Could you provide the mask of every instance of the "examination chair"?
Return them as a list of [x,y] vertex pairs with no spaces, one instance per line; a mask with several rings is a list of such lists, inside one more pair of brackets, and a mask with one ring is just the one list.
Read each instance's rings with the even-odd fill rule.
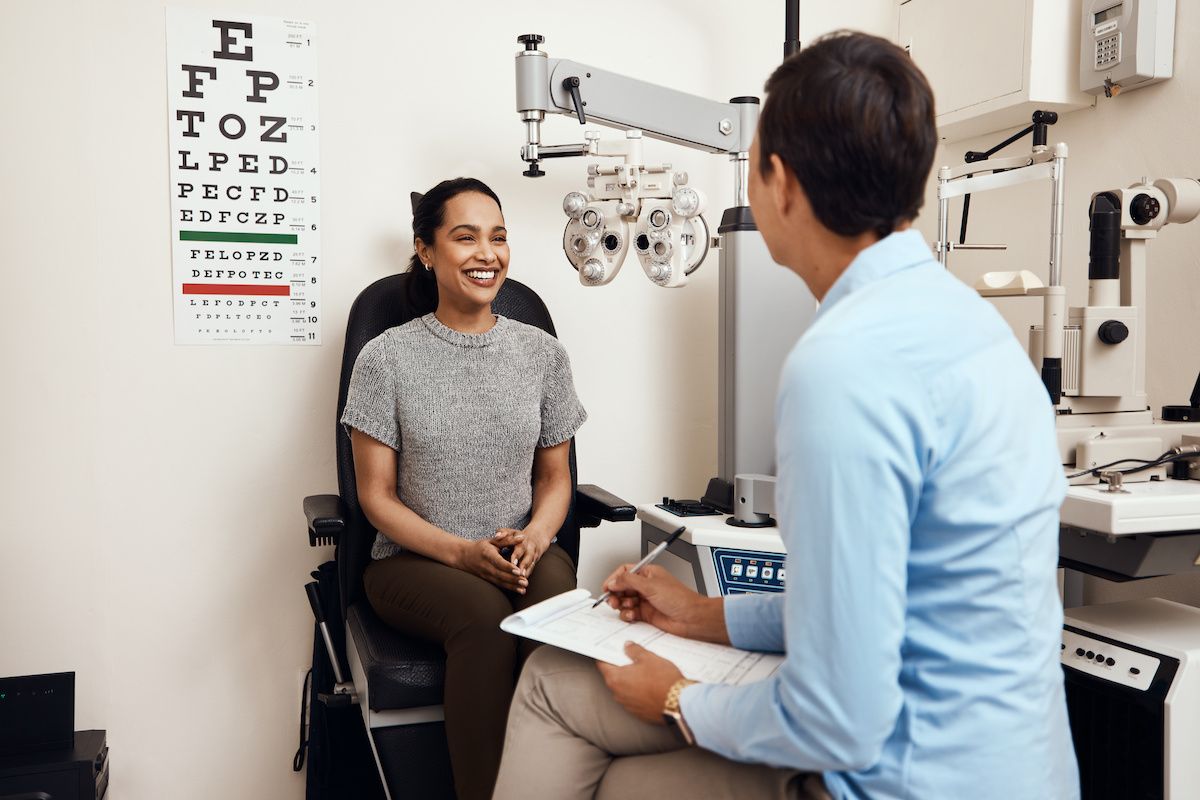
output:
[[[334,544],[340,608],[315,610],[327,614],[331,635],[325,637],[344,680],[323,700],[328,704],[359,704],[379,772],[390,799],[455,797],[443,722],[444,654],[440,645],[394,631],[375,616],[364,594],[362,578],[376,533],[358,503],[350,438],[339,424],[355,360],[365,344],[387,329],[403,324],[418,316],[407,302],[407,273],[382,278],[365,289],[354,302],[349,315],[341,370],[335,427],[339,495],[316,495],[303,499],[311,546]],[[572,501],[557,541],[577,564],[580,528],[598,526],[601,522],[634,520],[634,507],[597,487],[577,484],[575,444],[573,438],[570,447]],[[556,333],[548,311],[536,293],[516,280],[506,279],[493,305],[494,313]]]

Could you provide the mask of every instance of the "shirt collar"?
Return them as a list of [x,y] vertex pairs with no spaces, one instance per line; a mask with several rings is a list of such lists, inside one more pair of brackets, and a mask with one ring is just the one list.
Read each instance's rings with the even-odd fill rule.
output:
[[897,273],[932,260],[932,255],[929,247],[918,230],[911,228],[907,230],[893,233],[861,251],[835,282],[827,293],[818,310],[817,317],[850,294],[871,284]]

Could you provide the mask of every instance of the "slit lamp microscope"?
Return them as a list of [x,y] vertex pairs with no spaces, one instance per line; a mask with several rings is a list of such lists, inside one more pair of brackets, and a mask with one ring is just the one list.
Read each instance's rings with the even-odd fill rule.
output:
[[[1070,486],[1061,511],[1060,563],[1071,570],[1119,581],[1200,570],[1200,378],[1187,405],[1165,405],[1156,420],[1146,395],[1148,246],[1167,225],[1188,223],[1200,215],[1200,181],[1189,178],[1142,179],[1127,188],[1094,192],[1088,208],[1089,231],[1088,294],[1086,305],[1068,308],[1062,277],[1066,144],[1047,145],[1047,128],[1058,120],[1053,112],[1034,112],[1031,126],[984,153],[968,152],[963,166],[938,170],[938,260],[946,266],[954,250],[999,250],[1003,245],[965,244],[970,194],[1038,180],[1049,180],[1051,204],[1048,284],[1030,271],[988,272],[975,286],[983,297],[1040,297],[1044,322],[1030,329],[1029,353],[1044,382],[1055,418],[1058,448]],[[990,158],[1000,149],[1032,132],[1033,151],[1024,157]],[[949,201],[963,196],[963,224],[957,244],[949,236]],[[1066,589],[1068,607],[1081,601],[1082,583],[1069,571]]]

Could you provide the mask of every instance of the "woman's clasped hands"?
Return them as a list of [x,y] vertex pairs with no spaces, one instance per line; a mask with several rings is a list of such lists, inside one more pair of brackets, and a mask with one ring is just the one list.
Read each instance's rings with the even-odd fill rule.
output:
[[491,538],[476,540],[463,540],[457,566],[464,571],[477,575],[503,589],[524,595],[528,586],[528,578],[537,563],[549,546],[551,537],[531,529],[521,530],[501,528]]
[[510,562],[521,571],[526,577],[532,573],[535,566],[550,546],[553,536],[532,527],[528,527],[523,530],[507,529],[498,529],[496,536],[506,543],[501,547],[511,547]]

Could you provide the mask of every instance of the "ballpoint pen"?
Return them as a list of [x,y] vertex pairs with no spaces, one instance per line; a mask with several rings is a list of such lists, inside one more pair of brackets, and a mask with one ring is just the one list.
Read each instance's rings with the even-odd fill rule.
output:
[[[644,566],[651,562],[671,544],[683,534],[686,529],[686,526],[681,526],[676,529],[662,542],[638,562],[630,569],[628,574],[636,573]],[[591,607],[594,608],[604,601],[611,595],[611,591],[606,591],[601,596]]]

